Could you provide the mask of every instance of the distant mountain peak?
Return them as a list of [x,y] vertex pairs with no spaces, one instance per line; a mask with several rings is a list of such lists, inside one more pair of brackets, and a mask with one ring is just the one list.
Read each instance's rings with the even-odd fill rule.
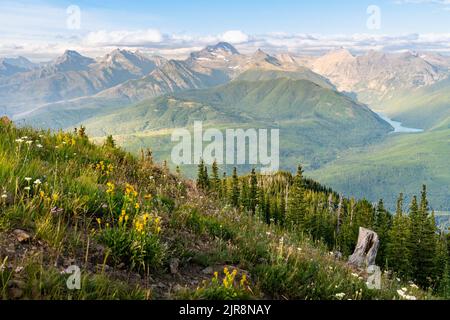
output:
[[58,70],[63,71],[68,71],[72,70],[77,71],[84,69],[90,64],[95,63],[94,59],[86,57],[82,55],[76,51],[72,50],[66,50],[63,55],[57,58],[56,59],[53,64]]
[[262,50],[263,49],[259,49],[252,55],[251,60],[257,63],[264,62],[266,62],[272,65],[279,66],[281,66],[281,64],[279,60],[275,57],[270,55]]
[[239,53],[237,49],[229,43],[225,42],[220,42],[217,44],[212,46],[208,46],[206,49],[210,52],[223,51],[227,52],[233,55],[238,55]]

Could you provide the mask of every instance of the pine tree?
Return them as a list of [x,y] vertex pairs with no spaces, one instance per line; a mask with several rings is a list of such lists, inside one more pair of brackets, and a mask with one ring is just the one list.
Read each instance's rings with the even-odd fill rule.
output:
[[257,178],[255,169],[252,169],[250,182],[249,199],[249,203],[250,209],[253,215],[256,213],[256,209],[258,202],[258,191]]
[[104,146],[111,148],[115,148],[116,145],[112,135],[108,135],[105,141]]
[[403,212],[403,194],[400,194],[397,203],[397,208],[392,227],[388,235],[389,241],[387,247],[387,259],[389,268],[397,272],[401,276],[405,278],[409,277],[411,269],[410,262],[410,254],[408,245],[408,241],[410,237],[410,222],[408,217]]
[[435,281],[437,290],[440,296],[447,298],[450,297],[450,286],[449,263],[449,257],[447,249],[447,237],[442,233],[438,240],[437,245],[435,259]]
[[429,288],[432,284],[432,280],[435,274],[435,268],[436,236],[436,227],[433,215],[430,215],[428,211],[428,206],[426,186],[424,186],[422,193],[420,207],[417,202],[417,197],[414,197],[411,205],[410,212],[411,225],[410,232],[411,262],[413,277],[417,284],[424,288]]
[[216,159],[213,163],[212,166],[212,173],[210,183],[210,185],[213,191],[217,193],[219,196],[221,193],[221,187],[219,175],[219,170]]
[[243,179],[242,182],[240,197],[241,206],[247,210],[249,210],[250,206],[249,193],[248,185],[246,179]]
[[205,191],[207,189],[208,183],[208,176],[207,169],[204,163],[203,159],[202,158],[198,166],[198,171],[197,184],[198,188]]
[[306,214],[305,191],[304,186],[303,175],[303,171],[301,166],[299,166],[296,175],[293,180],[293,183],[289,191],[288,205],[287,212],[287,222],[290,226],[294,226],[302,228]]
[[240,192],[239,187],[239,181],[237,173],[237,169],[235,166],[233,169],[232,181],[231,200],[231,204],[236,207],[240,206],[239,205]]
[[384,267],[386,264],[386,251],[388,240],[388,233],[390,229],[391,225],[391,216],[389,212],[387,212],[384,206],[383,200],[381,198],[377,206],[375,220],[375,230],[378,234],[380,241],[380,245],[378,250],[377,259],[377,265]]
[[223,174],[223,176],[221,186],[221,193],[222,199],[223,199],[227,200],[228,196],[228,181],[227,176],[225,171]]

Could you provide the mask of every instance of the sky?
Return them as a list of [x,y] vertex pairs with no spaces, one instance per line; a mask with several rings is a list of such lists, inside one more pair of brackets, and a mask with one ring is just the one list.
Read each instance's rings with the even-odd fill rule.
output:
[[450,55],[450,0],[317,0],[313,1],[283,0],[274,1],[262,0],[241,0],[213,1],[209,0],[121,1],[54,0],[18,1],[0,0],[0,56],[15,56],[22,55],[38,61],[43,61],[56,57],[69,48],[91,56],[98,56],[119,47],[172,57],[182,57],[192,51],[220,41],[230,42],[243,52],[248,53],[260,48],[272,53],[285,51],[300,54],[319,54],[342,46],[357,53],[369,50],[402,51],[406,50],[423,51],[434,51]]

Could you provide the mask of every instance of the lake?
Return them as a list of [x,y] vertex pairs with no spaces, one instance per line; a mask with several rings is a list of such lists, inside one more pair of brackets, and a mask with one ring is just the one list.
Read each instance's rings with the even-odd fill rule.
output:
[[381,118],[387,122],[394,128],[394,132],[391,133],[417,133],[425,131],[423,129],[419,129],[413,128],[404,127],[401,122],[397,121],[395,121],[391,119],[385,115],[381,113],[377,112],[377,113]]

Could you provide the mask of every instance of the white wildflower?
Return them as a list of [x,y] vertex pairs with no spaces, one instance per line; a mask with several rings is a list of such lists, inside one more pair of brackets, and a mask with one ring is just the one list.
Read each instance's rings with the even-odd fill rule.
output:
[[411,286],[410,287],[414,289],[419,289],[419,287],[413,283],[409,285]]
[[32,189],[29,187],[25,187],[24,189],[25,191],[29,191]]
[[36,148],[42,148],[44,147],[40,144],[35,145],[38,147]]
[[25,177],[25,179],[28,183],[29,182],[33,179],[30,177]]
[[22,139],[16,139],[15,142],[18,143],[22,143],[25,141]]
[[39,185],[42,184],[42,183],[40,179],[36,179],[34,182],[35,185]]
[[345,296],[347,294],[343,293],[338,293],[334,295],[336,296],[335,297],[342,300]]

